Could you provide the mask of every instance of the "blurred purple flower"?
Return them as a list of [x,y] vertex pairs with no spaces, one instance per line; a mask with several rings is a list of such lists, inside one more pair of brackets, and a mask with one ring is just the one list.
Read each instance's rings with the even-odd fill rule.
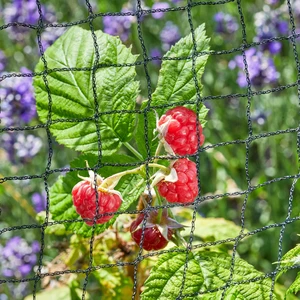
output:
[[[276,83],[280,76],[275,67],[273,60],[262,52],[255,49],[256,48],[251,48],[245,51],[248,68],[249,76],[251,84],[256,87],[260,87],[266,84],[272,84]],[[240,87],[246,87],[247,85],[246,76],[244,70],[243,55],[239,55],[229,62],[229,69],[239,68],[240,70],[238,74],[237,82]]]
[[[300,0],[290,0],[290,2],[294,19],[296,30],[295,28],[295,33],[298,34],[300,34]],[[287,19],[285,20],[289,20],[290,18],[289,11],[288,7],[286,3],[283,3],[277,10]],[[296,41],[299,42],[300,42],[300,37],[296,37]]]
[[160,34],[160,36],[162,43],[162,47],[165,51],[169,50],[171,46],[175,44],[181,37],[178,27],[170,21],[168,21],[165,26],[162,30]]
[[40,138],[33,135],[29,135],[25,136],[22,132],[12,132],[10,133],[4,133],[0,136],[0,140],[2,148],[7,152],[8,158],[11,162],[15,164],[20,163],[27,163],[38,153],[42,146],[42,142]]
[[226,14],[222,12],[219,12],[214,15],[214,20],[216,23],[216,32],[224,34],[231,34],[237,31],[239,27],[239,26],[235,18],[229,14]]
[[177,4],[183,1],[184,0],[173,0],[171,1],[175,4]]
[[46,210],[47,200],[46,193],[44,192],[40,193],[35,193],[31,196],[31,200],[33,204],[35,211],[38,213],[44,210]]
[[[0,118],[2,121],[2,125],[7,126],[15,125],[15,126],[29,123],[36,115],[35,100],[33,93],[32,77],[12,77],[4,80],[0,83],[0,94],[1,104]],[[31,73],[31,71],[25,68],[21,68],[21,73]]]
[[[300,23],[300,0],[291,0],[291,4],[293,11],[294,16]],[[286,2],[285,5],[284,3],[285,7],[287,7]],[[298,25],[300,25],[299,23]]]
[[[264,10],[260,12],[255,14],[254,18],[255,22],[254,23],[256,27],[256,32],[257,36],[254,40],[260,42],[265,39],[269,39],[283,35],[287,35],[289,31],[289,26],[287,21],[283,20],[283,14],[278,10],[271,10],[269,6],[264,6]],[[281,43],[278,41],[274,41],[261,45],[263,50],[268,50],[271,54],[275,54],[280,52],[282,47]]]
[[37,23],[39,18],[39,15],[37,5],[35,0],[13,0],[11,4],[6,6],[3,12],[4,16],[4,19],[6,23],[14,22],[25,23],[33,25]]
[[42,32],[41,36],[41,40],[44,52],[49,46],[50,46],[64,33],[66,29],[63,27],[48,27]]
[[[290,2],[294,19],[295,21],[296,29],[296,33],[300,34],[300,0],[290,0]],[[288,7],[286,3],[283,3],[281,7],[278,8],[278,10],[281,14],[285,16],[288,21],[290,19]]]
[[11,294],[13,297],[13,299],[24,299],[26,295],[28,295],[30,292],[28,288],[29,286],[28,282],[21,282],[17,284],[18,285],[11,283],[7,283],[8,289],[10,290]]
[[[12,3],[6,6],[3,11],[3,16],[6,23],[18,22],[19,23],[24,23],[32,25],[36,25],[38,22],[40,16],[39,15],[38,8],[35,0],[13,0]],[[8,28],[11,38],[21,43],[25,41],[26,34],[32,30],[28,27],[20,26],[12,26]],[[41,6],[42,12],[43,20],[51,23],[57,20],[56,19],[52,10],[43,5]]]
[[[153,4],[152,9],[166,9],[170,7],[168,3],[166,2],[157,2]],[[158,19],[160,19],[164,17],[164,12],[154,12],[156,13],[152,13],[153,18]]]
[[46,210],[46,206],[47,202],[46,193],[44,192],[40,193],[34,193],[32,196],[32,202],[37,213],[41,212],[42,211]]
[[264,125],[270,113],[268,112],[267,112],[260,110],[255,110],[251,115],[251,120],[261,126]]
[[270,5],[275,5],[279,3],[279,0],[266,0],[266,3]]
[[12,238],[8,241],[4,247],[0,246],[1,260],[0,268],[0,272],[3,276],[8,277],[13,277],[17,279],[23,278],[29,274],[35,265],[37,261],[37,257],[36,253],[40,252],[40,246],[37,241],[33,241],[30,246],[25,240],[18,236]]
[[6,57],[3,51],[0,50],[0,73],[5,69],[6,65]]
[[[130,15],[126,15],[124,16],[104,16],[103,18],[104,32],[114,36],[119,36],[120,38],[123,42],[127,41],[130,33],[130,30],[131,24],[135,22],[135,17]],[[122,10],[122,14],[123,13],[127,12],[124,10]]]
[[[150,55],[152,58],[155,57],[162,57],[162,53],[160,49],[156,48],[153,48],[152,50],[151,48]],[[161,60],[153,59],[152,62],[154,64],[160,66],[161,64]]]

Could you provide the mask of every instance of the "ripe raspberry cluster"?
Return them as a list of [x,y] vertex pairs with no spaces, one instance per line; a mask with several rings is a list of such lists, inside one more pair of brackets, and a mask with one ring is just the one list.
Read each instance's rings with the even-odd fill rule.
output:
[[[95,189],[92,183],[87,180],[81,181],[75,185],[72,191],[73,202],[77,212],[83,219],[90,219],[86,220],[86,224],[92,226],[93,224],[93,220],[96,214],[97,208],[97,198]],[[102,224],[108,222],[114,215],[113,213],[117,211],[120,206],[122,201],[119,195],[110,192],[98,191],[98,215],[104,215],[101,217],[96,219],[96,224]]]
[[[96,224],[102,224],[107,222],[113,217],[115,212],[120,208],[122,201],[122,196],[118,191],[101,187],[104,183],[104,179],[100,176],[92,171],[89,171],[89,177],[85,178],[80,176],[83,180],[79,182],[73,187],[72,191],[72,195],[73,203],[75,207],[76,211],[84,220],[87,225],[92,226],[94,223],[94,218]],[[95,186],[95,181],[96,183],[96,189]]]
[[[78,214],[83,218],[87,225],[92,226],[94,223],[101,224],[108,222],[113,217],[120,207],[122,203],[122,196],[118,191],[114,189],[121,177],[128,174],[141,174],[141,166],[137,168],[113,175],[105,179],[89,170],[89,178],[80,177],[84,180],[77,183],[72,190],[73,203]],[[155,159],[154,163],[149,163],[147,166],[160,169],[152,177],[151,190],[155,191],[152,197],[155,205],[156,200],[160,206],[165,201],[172,203],[179,203],[184,204],[193,202],[198,194],[198,184],[196,163],[187,158],[180,158],[171,162],[168,167],[158,164]],[[204,142],[204,137],[201,124],[197,120],[196,114],[193,110],[183,107],[176,107],[166,112],[157,122],[157,128],[159,140],[158,153],[163,145],[167,153],[174,155],[191,155],[197,153],[198,145],[201,146]],[[178,242],[178,232],[183,226],[174,219],[170,209],[160,209],[141,214],[132,223],[130,227],[131,235],[134,241],[144,249],[148,251],[153,250],[159,250],[165,248],[171,239]],[[140,198],[144,200],[144,205],[146,208],[149,204],[145,199],[148,193],[146,190]]]
[[198,139],[197,135],[199,134],[199,143],[201,147],[204,142],[205,138],[202,132],[203,130],[201,125],[199,122],[197,134],[197,117],[194,111],[190,109],[183,107],[176,107],[166,112],[160,119],[158,123],[157,129],[160,135],[161,140],[164,141],[164,144],[167,151],[171,148],[175,154],[180,155],[191,155],[196,153],[198,146]]
[[[167,228],[167,232],[165,237],[159,229],[157,224],[154,224],[148,221],[151,219],[151,215],[147,218],[147,222],[144,230],[143,249],[148,251],[153,250],[159,250],[164,248],[167,246],[168,242],[172,237],[173,233],[172,229]],[[145,217],[145,214],[140,214],[135,221],[133,221],[130,227],[130,230],[133,240],[139,245],[141,241],[143,232],[142,223]],[[157,218],[157,214],[155,211],[154,214]]]
[[177,174],[178,180],[174,182],[170,182],[163,180],[158,183],[158,191],[161,196],[165,198],[168,202],[175,203],[185,203],[192,202],[198,194],[198,188],[197,173],[196,164],[188,159],[184,158],[185,159],[178,159],[173,166]]

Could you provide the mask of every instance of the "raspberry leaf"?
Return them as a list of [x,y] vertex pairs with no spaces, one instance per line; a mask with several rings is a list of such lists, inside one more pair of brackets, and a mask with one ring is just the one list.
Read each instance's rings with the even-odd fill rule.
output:
[[[285,269],[281,270],[277,275],[276,280],[284,273],[288,271],[288,268],[290,268],[294,266],[300,266],[300,244],[297,244],[294,248],[290,250],[282,257],[280,266],[287,269]],[[300,290],[300,273],[299,271],[295,280],[286,291],[286,294],[294,294],[296,295]]]
[[295,280],[290,286],[286,292],[286,294],[294,294],[296,295],[300,290],[300,273],[299,271]]
[[[291,267],[295,265],[300,265],[300,244],[297,244],[294,248],[290,250],[282,257],[281,262],[281,266],[284,267]],[[287,271],[287,269],[283,269],[285,270],[281,270],[277,275],[277,278]],[[277,263],[279,263],[278,261]]]
[[[77,213],[73,204],[71,192],[75,184],[81,180],[78,176],[78,174],[87,175],[87,171],[70,171],[64,176],[60,176],[54,185],[50,188],[50,210],[53,220],[58,221],[65,221],[64,225],[68,231],[76,233],[85,237],[91,236],[92,232],[92,227],[85,224]],[[122,211],[127,210],[132,203],[137,200],[138,197],[144,189],[144,184],[139,184],[142,179],[139,175],[129,175],[122,177],[115,189],[121,193],[124,200],[119,210]],[[97,157],[92,155],[83,155],[71,162],[71,168],[84,168],[86,159],[91,167],[97,163]],[[121,163],[131,163],[135,160],[125,155],[120,155],[114,154],[113,157],[108,156],[101,162],[110,164]],[[124,167],[117,166],[117,167],[110,166],[106,167],[103,167],[98,173],[105,177],[124,170]],[[117,215],[115,215],[111,220],[106,223],[96,225],[95,235],[102,232],[115,222]],[[71,220],[78,220],[78,222],[71,222]]]
[[[188,264],[187,266],[182,294],[184,299],[220,299],[223,291],[222,287],[225,286],[230,277],[231,256],[225,253],[196,251],[198,252],[189,253],[187,259]],[[141,296],[141,300],[152,299],[157,299],[161,300],[176,299],[179,295],[182,286],[186,257],[185,248],[180,253],[177,248],[175,252],[171,252],[161,255],[157,263],[152,269],[150,274],[144,285],[144,290]],[[232,282],[236,283],[240,282],[240,284],[234,284],[227,288],[226,294],[224,299],[269,299],[272,281],[267,278],[255,281],[250,281],[264,276],[264,274],[258,271],[252,266],[240,258],[236,258],[234,273],[232,278]],[[275,293],[272,299],[277,299]],[[206,292],[216,290],[216,291],[205,294]]]
[[[95,48],[91,32],[76,26],[71,28],[44,52],[48,70],[52,69],[73,68],[73,70],[59,71],[52,71],[47,74],[48,85],[52,103],[50,108],[47,88],[42,76],[33,77],[38,114],[42,122],[46,123],[51,108],[51,121],[61,120],[51,125],[51,131],[59,143],[78,151],[98,153],[98,139],[94,117],[96,113],[93,91],[93,84],[92,69],[96,60]],[[119,38],[106,34],[99,30],[95,32],[99,49],[99,67],[96,72],[95,81],[100,115],[98,123],[100,130],[101,147],[103,155],[109,155],[117,151],[123,143],[129,141],[132,137],[136,115],[122,112],[111,113],[115,110],[130,110],[135,108],[135,102],[139,89],[139,83],[134,80],[136,73],[134,66],[118,67],[111,65],[135,63],[137,56],[130,53],[131,49],[122,44]],[[40,72],[46,71],[43,63],[40,59],[35,71]]]
[[[195,224],[194,238],[197,241],[201,240],[205,242],[213,242],[217,241],[231,239],[228,241],[225,243],[234,243],[233,239],[237,237],[240,233],[241,227],[236,225],[234,222],[220,218],[203,218],[198,215]],[[191,217],[189,221],[183,222],[183,224],[189,226],[181,233],[185,237],[189,237],[190,233]],[[243,230],[245,234],[248,230]]]
[[[151,112],[147,112],[147,123],[143,114],[139,114],[138,117],[138,121],[135,134],[136,146],[138,150],[144,158],[147,158],[148,153],[147,152],[146,132],[146,128],[145,124],[147,124],[148,129],[148,145],[150,149],[150,155],[154,155],[156,149],[158,144],[159,139],[154,137],[158,135],[158,133],[154,133],[154,130],[156,126],[156,120],[154,112],[149,111]],[[144,102],[141,108],[144,109],[146,106],[147,102]]]
[[[158,79],[157,87],[152,96],[151,106],[175,103],[193,100],[196,100],[197,94],[194,78],[193,69],[193,62],[192,58],[194,47],[192,34],[191,34],[181,39],[165,54],[164,58],[184,58],[186,59],[163,60]],[[195,29],[194,34],[197,52],[208,51],[209,49],[209,39],[206,37],[204,24]],[[197,75],[198,87],[202,90],[201,78],[209,55],[205,54],[203,55],[199,55],[195,60],[194,69]],[[195,109],[195,105],[191,107]]]

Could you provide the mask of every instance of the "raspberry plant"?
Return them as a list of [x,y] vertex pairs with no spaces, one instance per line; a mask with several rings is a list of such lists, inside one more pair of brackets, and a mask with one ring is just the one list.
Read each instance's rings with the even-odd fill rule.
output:
[[[202,88],[201,79],[208,56],[203,54],[193,59],[195,41],[197,53],[208,53],[209,42],[202,24],[193,33],[181,39],[164,55],[156,87],[152,95],[140,105],[136,101],[139,94],[139,83],[136,79],[135,63],[138,57],[117,38],[99,31],[95,32],[97,48],[90,32],[74,25],[45,52],[46,66],[41,59],[35,71],[43,75],[34,77],[34,84],[38,114],[41,121],[48,124],[51,132],[59,144],[77,151],[78,157],[70,163],[70,170],[65,176],[60,176],[50,190],[50,214],[47,219],[64,223],[53,227],[45,233],[54,234],[65,234],[70,236],[71,255],[66,260],[66,268],[78,261],[81,269],[89,267],[86,258],[89,254],[90,237],[95,236],[93,264],[97,266],[119,262],[123,256],[125,262],[134,260],[139,251],[155,251],[168,247],[171,251],[160,256],[144,285],[141,299],[176,299],[179,294],[187,299],[219,299],[224,293],[228,296],[236,295],[233,299],[246,299],[250,295],[263,299],[270,297],[271,280],[266,278],[246,284],[235,284],[224,289],[227,281],[236,282],[250,280],[263,275],[242,259],[236,258],[233,276],[230,269],[232,258],[227,249],[185,251],[190,238],[185,227],[177,219],[184,220],[172,207],[194,205],[200,191],[195,158],[204,141],[203,130],[208,109],[199,101]],[[122,250],[122,256],[105,254],[117,248]],[[145,279],[142,271],[137,276],[141,286]],[[227,231],[234,237],[238,235],[240,229]],[[116,235],[106,245],[107,235],[112,233]],[[98,280],[105,277],[101,270],[95,275]],[[128,266],[127,275],[132,277],[134,273]],[[136,215],[126,219],[123,214],[130,213]],[[203,227],[199,236],[204,242]],[[145,267],[145,262],[139,262],[141,266]],[[71,286],[75,291],[79,286]],[[79,274],[75,279],[80,282]],[[118,277],[121,283],[124,277]],[[204,294],[211,290],[213,294]],[[130,232],[130,239],[125,235]],[[190,210],[182,208],[181,212]]]

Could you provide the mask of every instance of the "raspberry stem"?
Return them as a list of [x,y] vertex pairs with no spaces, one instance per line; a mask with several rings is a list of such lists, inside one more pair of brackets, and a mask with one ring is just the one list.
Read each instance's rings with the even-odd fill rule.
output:
[[[118,183],[121,178],[122,177],[126,175],[133,174],[139,174],[143,175],[144,174],[143,170],[145,167],[145,165],[142,165],[134,169],[128,170],[118,173],[115,174],[109,177],[108,177],[99,185],[98,190],[102,190],[106,191],[114,188]],[[170,170],[169,168],[159,164],[155,163],[149,163],[148,165],[149,167],[158,168],[164,172],[169,174]]]
[[[158,206],[162,206],[163,202],[163,201],[157,189],[157,187],[154,187],[156,195],[157,202]],[[162,213],[163,213],[163,209],[158,209],[157,221],[159,225],[161,223]]]
[[127,142],[123,143],[124,146],[136,156],[139,160],[144,161],[144,159],[142,155],[133,147]]
[[170,173],[170,169],[168,167],[155,163],[149,163],[148,166],[156,168],[158,168],[167,174]]
[[99,187],[98,189],[113,189],[118,183],[121,178],[122,177],[126,175],[132,174],[136,174],[141,173],[142,169],[143,169],[144,165],[142,165],[137,168],[129,170],[124,171],[119,173],[117,173],[111,176],[106,178]]
[[[181,235],[179,230],[176,230],[175,233],[175,237],[173,237],[174,240],[173,241],[177,246],[181,246],[186,247],[186,242],[182,236]],[[172,219],[176,220],[176,219],[171,209],[169,207],[168,210],[168,214]]]
[[[155,153],[155,157],[158,156],[159,156],[159,154],[163,146],[163,144],[162,140],[160,140],[157,148]],[[155,161],[159,160],[157,158],[156,157]]]

